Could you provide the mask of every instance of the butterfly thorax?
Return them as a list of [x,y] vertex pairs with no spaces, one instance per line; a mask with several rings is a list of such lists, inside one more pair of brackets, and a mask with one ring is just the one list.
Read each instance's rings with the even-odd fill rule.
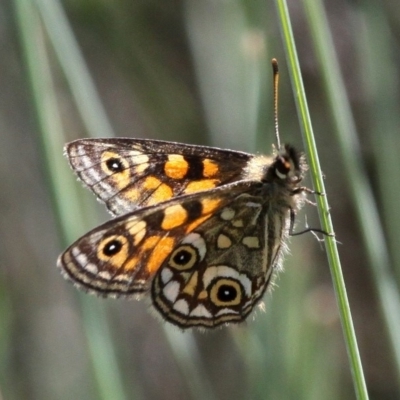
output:
[[269,157],[262,155],[258,155],[249,160],[242,176],[244,180],[259,180],[263,185],[260,186],[261,196],[267,198],[268,203],[273,209],[275,205],[282,208],[285,204],[290,208],[296,210],[301,207],[303,194],[301,193],[295,194],[296,190],[303,179],[304,174],[307,168],[303,155],[290,145],[284,145],[273,157]]

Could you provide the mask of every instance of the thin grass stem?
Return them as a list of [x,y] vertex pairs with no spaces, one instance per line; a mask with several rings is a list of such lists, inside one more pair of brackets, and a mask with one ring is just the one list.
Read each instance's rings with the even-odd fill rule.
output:
[[[276,0],[277,7],[280,20],[284,43],[289,65],[293,88],[305,145],[308,157],[313,184],[316,191],[325,193],[323,178],[318,158],[316,146],[299,65],[287,4],[285,0]],[[336,243],[336,240],[332,237],[327,236],[325,239],[325,245],[338,304],[339,311],[351,369],[357,399],[362,400],[368,399],[367,391],[360,357],[349,304]],[[317,196],[317,203],[322,229],[328,232],[334,232],[332,222],[330,217],[327,196]]]

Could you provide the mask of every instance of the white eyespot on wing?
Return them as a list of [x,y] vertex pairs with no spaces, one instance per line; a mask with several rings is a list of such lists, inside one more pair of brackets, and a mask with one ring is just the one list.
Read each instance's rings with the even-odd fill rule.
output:
[[236,311],[230,308],[224,307],[225,308],[221,308],[215,315],[215,317],[218,317],[225,314],[239,314],[239,311]]
[[78,247],[76,247],[72,249],[72,254],[75,258],[78,264],[84,268],[89,264],[87,256],[83,253],[81,253]]
[[197,249],[201,261],[203,260],[206,254],[207,249],[206,248],[206,244],[204,240],[200,234],[196,233],[191,233],[185,237],[182,241],[181,243],[184,244],[190,244]]
[[226,249],[230,247],[231,247],[232,243],[231,239],[227,236],[223,234],[219,234],[217,240],[217,247],[220,249]]
[[250,249],[256,249],[260,248],[260,242],[258,237],[254,236],[245,236],[247,237],[243,237],[242,241],[243,245]]
[[131,158],[132,162],[132,164],[137,165],[143,164],[147,164],[149,161],[149,157],[145,154],[140,154]]
[[199,317],[208,318],[212,318],[212,314],[201,304],[198,305],[198,306],[193,309],[190,313],[190,316],[193,317]]
[[129,153],[129,155],[133,157],[137,157],[138,156],[143,155],[143,154],[142,150],[131,150],[130,148]]
[[168,268],[167,269],[166,267],[162,269],[161,274],[161,280],[164,285],[165,285],[170,281],[173,276],[173,275],[172,271]]
[[92,263],[87,263],[89,264],[86,264],[84,268],[85,270],[86,271],[94,275],[96,275],[98,273],[98,269],[96,265]]
[[131,280],[130,276],[126,274],[119,274],[115,276],[114,275],[113,280],[116,281],[124,283],[130,282]]
[[232,208],[226,207],[221,211],[220,217],[224,220],[228,221],[234,218],[235,214],[235,212]]
[[245,225],[244,224],[242,219],[236,219],[231,222],[232,226],[234,226],[236,228],[241,228]]
[[163,294],[166,299],[172,303],[174,303],[179,294],[180,290],[180,284],[176,281],[170,281],[163,289]]
[[173,305],[173,309],[181,314],[186,315],[190,314],[189,313],[189,306],[186,300],[182,299],[180,299]]
[[100,271],[98,274],[99,277],[106,280],[110,280],[111,278],[111,274],[107,271]]

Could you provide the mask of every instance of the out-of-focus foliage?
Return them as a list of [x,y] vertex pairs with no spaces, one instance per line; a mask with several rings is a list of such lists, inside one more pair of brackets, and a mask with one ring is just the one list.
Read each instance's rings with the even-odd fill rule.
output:
[[[57,256],[67,244],[109,217],[101,206],[75,181],[62,154],[62,144],[73,139],[104,134],[110,128],[86,122],[92,119],[102,122],[105,116],[95,107],[94,118],[77,99],[82,88],[91,102],[89,86],[75,87],[70,76],[79,50],[116,136],[153,138],[269,153],[274,141],[270,58],[279,58],[281,71],[280,102],[280,127],[282,141],[302,145],[274,4],[271,0],[101,1],[30,1],[29,18],[21,20],[24,0],[0,3],[1,17],[0,170],[0,396],[7,400],[36,399],[259,399],[351,399],[355,398],[326,258],[322,246],[311,234],[293,238],[276,288],[265,296],[266,309],[242,326],[219,329],[211,333],[181,332],[161,323],[148,312],[148,303],[106,300],[83,295],[62,279],[56,267]],[[400,258],[397,245],[398,213],[399,92],[399,53],[400,5],[395,2],[350,2],[331,0],[325,6],[362,146],[362,153],[384,226],[394,273],[400,277]],[[338,148],[304,11],[300,1],[291,1],[290,11],[328,194],[364,368],[371,399],[387,400],[399,398],[398,378],[355,213]],[[315,209],[310,205],[298,218],[297,226],[318,226]],[[62,7],[75,41],[68,42],[68,32],[52,12],[51,4]],[[29,62],[23,28],[31,31],[29,50],[37,65]],[[40,100],[33,95],[32,85],[40,85]]]

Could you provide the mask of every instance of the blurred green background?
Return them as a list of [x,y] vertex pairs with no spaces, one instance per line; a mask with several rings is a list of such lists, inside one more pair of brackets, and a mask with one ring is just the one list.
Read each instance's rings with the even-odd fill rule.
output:
[[[276,289],[265,296],[265,312],[259,311],[244,324],[205,333],[194,331],[181,332],[153,318],[148,302],[105,300],[82,294],[62,279],[56,267],[57,256],[69,243],[110,217],[103,208],[74,178],[63,155],[62,144],[77,138],[95,136],[144,137],[218,146],[252,152],[270,153],[273,140],[271,57],[280,60],[280,139],[303,148],[274,1],[266,0],[107,1],[7,0],[0,1],[0,327],[0,400],[53,399],[275,399],[354,399],[355,395],[324,247],[310,234],[293,237]],[[400,318],[397,301],[400,272],[399,220],[400,78],[400,3],[389,1],[359,1],[331,0],[324,5],[340,68],[360,144],[361,158],[353,154],[373,192],[367,201],[376,203],[384,234],[373,264],[363,237],[375,241],[382,228],[376,225],[366,230],[356,216],[361,204],[350,191],[360,183],[352,180],[335,129],[322,75],[330,73],[317,56],[308,13],[301,1],[290,1],[289,8],[333,219],[370,399],[400,399],[399,375],[394,348],[400,345],[400,332],[395,320],[388,328],[384,320]],[[316,209],[308,205],[297,220],[297,227],[319,226]],[[377,286],[377,273],[392,279],[390,288]],[[393,312],[381,312],[382,292]],[[372,214],[369,208],[363,208],[360,215],[368,221]]]

